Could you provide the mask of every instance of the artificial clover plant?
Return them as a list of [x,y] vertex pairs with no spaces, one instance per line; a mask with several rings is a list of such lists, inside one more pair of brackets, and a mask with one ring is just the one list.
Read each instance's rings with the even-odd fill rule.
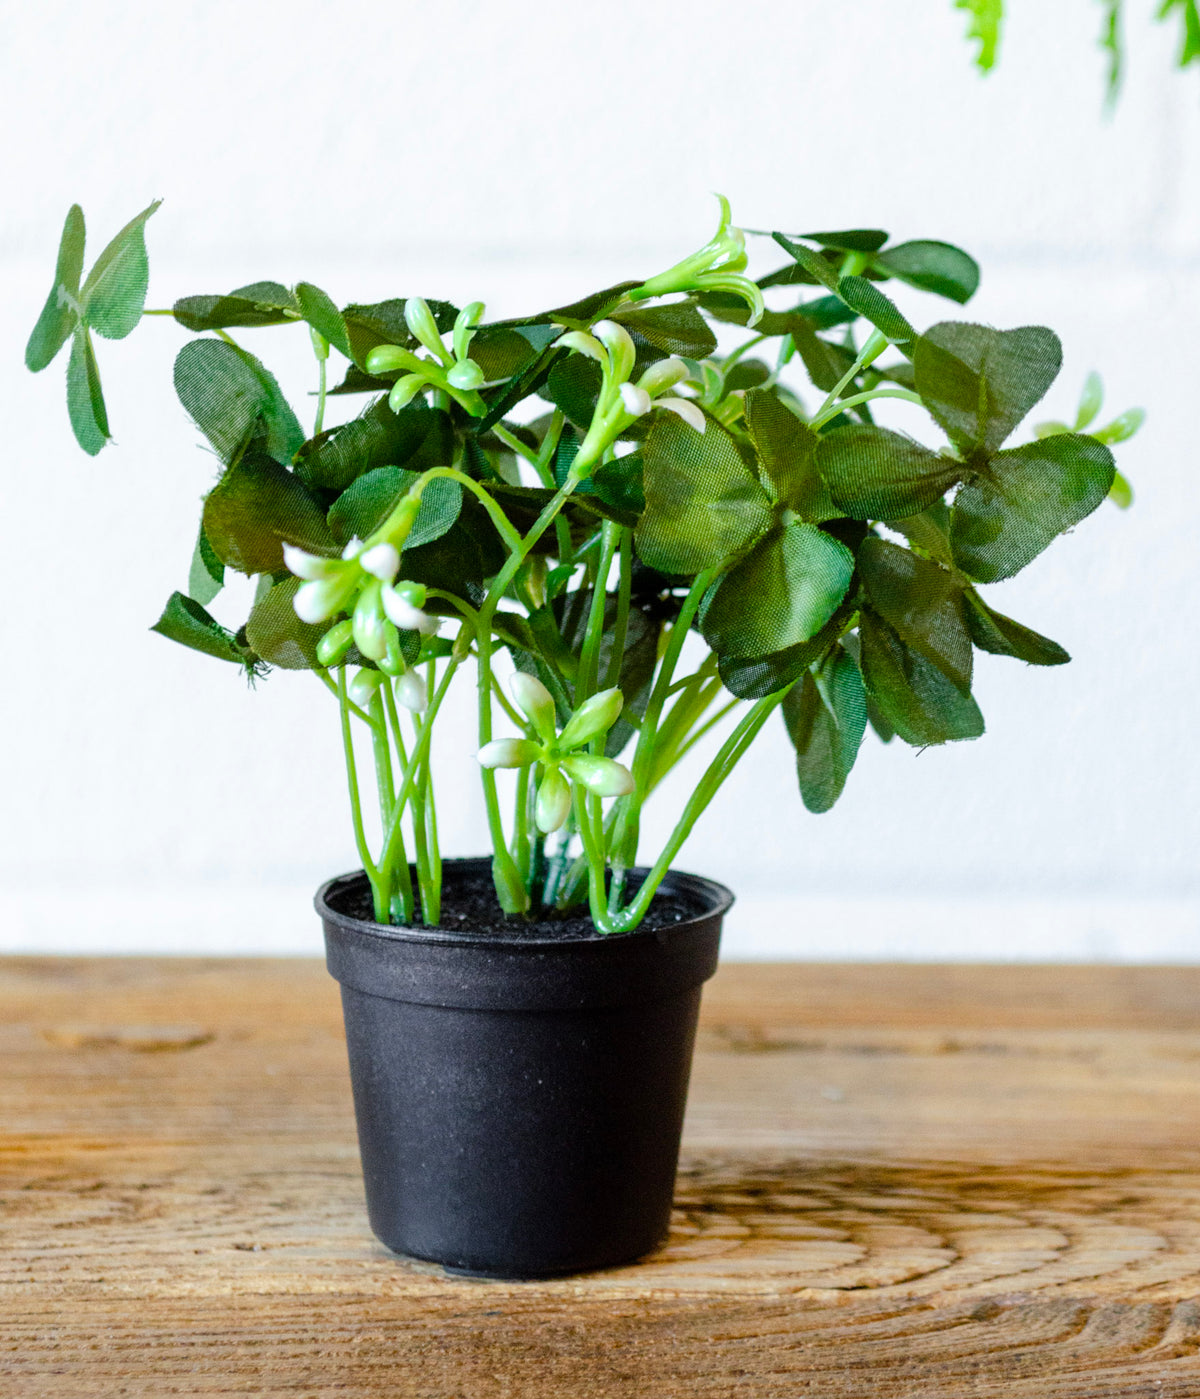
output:
[[[692,827],[770,716],[779,709],[795,750],[800,794],[809,811],[828,811],[843,790],[867,727],[919,747],[980,736],[985,723],[970,690],[976,649],[1052,666],[1070,659],[1059,645],[991,608],[978,587],[1011,577],[1109,497],[1130,501],[1108,448],[1137,430],[1137,411],[1099,428],[1100,380],[1089,378],[1075,423],[1046,422],[1023,444],[1011,438],[1058,374],[1062,349],[1053,331],[942,320],[920,334],[880,286],[892,280],[962,305],[975,293],[979,270],[967,253],[939,241],[890,242],[882,230],[770,235],[786,261],[755,281],[725,200],[717,233],[698,252],[645,281],[633,279],[545,313],[488,323],[481,301],[462,308],[414,297],[339,308],[319,287],[261,282],[147,312],[144,226],[156,203],[121,230],[84,281],[84,218],[77,206],[67,216],[53,290],[26,350],[30,369],[44,369],[69,339],[68,408],[79,445],[98,453],[110,436],[90,332],[120,339],[145,315],[167,315],[195,334],[175,359],[175,391],[221,463],[204,505],[187,591],[172,594],[154,630],[256,676],[272,668],[311,671],[338,701],[354,833],[380,922],[440,921],[441,860],[429,753],[444,698],[460,669],[474,669],[478,698],[476,747],[500,907],[510,916],[587,905],[600,932],[635,928]],[[306,325],[317,359],[316,423],[308,437],[271,373],[229,331]],[[712,734],[717,748],[645,878],[635,876],[643,805],[678,761]],[[230,632],[206,611],[231,569],[258,579],[246,623]],[[919,407],[942,436],[933,448],[874,421],[893,399]],[[372,748],[378,816],[375,838],[360,781],[356,736]],[[365,397],[357,417],[324,427],[330,398]],[[346,363],[340,383],[326,381],[332,350]]]

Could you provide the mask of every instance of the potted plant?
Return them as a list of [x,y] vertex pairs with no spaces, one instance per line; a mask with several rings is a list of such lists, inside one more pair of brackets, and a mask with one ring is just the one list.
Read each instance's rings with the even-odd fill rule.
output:
[[[479,301],[462,308],[415,297],[340,308],[316,285],[261,282],[147,311],[146,209],[120,232],[83,280],[84,224],[77,206],[67,216],[53,289],[27,347],[28,367],[42,370],[69,341],[68,412],[80,446],[96,454],[110,436],[92,337],[123,338],[147,315],[168,316],[194,334],[175,358],[174,388],[221,463],[204,505],[187,590],[172,594],[154,630],[256,678],[270,667],[308,672],[334,697],[361,871],[329,881],[317,895],[332,973],[341,983],[371,1225],[391,1248],[480,1275],[541,1276],[627,1261],[654,1247],[667,1226],[700,987],[714,969],[727,890],[671,868],[684,840],[762,727],[778,710],[794,746],[801,798],[811,812],[829,810],[843,789],[867,728],[918,747],[979,737],[985,725],[970,690],[976,649],[1052,666],[1069,659],[1061,646],[991,608],[978,587],[1013,576],[1110,496],[1129,500],[1108,448],[1137,428],[1137,412],[1094,430],[1100,383],[1090,379],[1075,424],[1046,423],[1022,446],[1009,439],[1058,374],[1061,350],[1053,331],[942,321],[919,334],[880,286],[892,280],[965,304],[979,281],[973,259],[943,242],[892,243],[878,230],[772,236],[783,266],[755,281],[724,199],[718,231],[699,251],[648,280],[629,280],[543,314],[489,322]],[[449,686],[470,673],[478,690],[477,733],[449,738],[475,748],[493,849],[487,858],[442,862],[429,754]],[[264,364],[234,337],[250,327],[304,326],[315,348],[316,421],[307,433]],[[704,741],[712,752],[664,847],[640,864],[642,808],[669,772]],[[230,631],[208,613],[230,569],[258,579],[246,623]],[[945,440],[932,448],[873,420],[893,400],[917,407]],[[348,397],[362,411],[326,428],[328,402]]]

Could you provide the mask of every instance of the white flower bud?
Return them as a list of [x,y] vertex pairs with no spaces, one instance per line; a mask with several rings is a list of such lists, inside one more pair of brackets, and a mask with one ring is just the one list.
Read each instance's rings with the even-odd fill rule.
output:
[[428,694],[426,685],[418,674],[412,670],[407,670],[395,680],[395,693],[398,704],[415,713],[422,713],[428,708]]
[[530,720],[545,743],[553,741],[556,731],[556,713],[554,701],[548,690],[537,677],[523,672],[518,672],[510,681],[510,691],[518,707]]
[[582,754],[575,754],[563,760],[563,769],[590,792],[603,798],[610,798],[631,794],[635,787],[632,775],[623,764],[607,758]]
[[359,564],[366,572],[385,583],[391,583],[395,577],[400,565],[400,555],[395,546],[387,542],[382,542],[364,550],[358,557]]
[[585,332],[577,331],[570,331],[559,337],[556,346],[577,351],[599,362],[605,369],[608,365],[608,355],[600,341]]
[[526,766],[538,760],[540,756],[540,748],[532,740],[517,738],[503,738],[493,740],[483,745],[477,753],[477,759],[481,766],[491,769],[502,768],[508,769]]
[[338,571],[338,560],[313,555],[296,546],[284,543],[282,547],[284,562],[289,571],[297,577],[306,580],[316,580],[329,577]]
[[425,631],[431,620],[425,612],[411,602],[404,592],[390,586],[385,585],[382,591],[382,605],[389,619],[401,630]]
[[345,547],[342,553],[342,560],[349,561],[357,559],[364,549],[364,543],[357,536],[353,536]]
[[696,431],[703,434],[706,427],[706,421],[703,413],[697,405],[687,400],[676,397],[668,397],[656,400],[655,406],[673,412]]
[[607,348],[611,361],[613,377],[619,382],[627,380],[632,372],[636,358],[636,351],[631,337],[626,329],[617,322],[608,319],[597,322],[592,328],[593,335]]
[[327,620],[343,608],[355,590],[354,576],[348,577],[335,576],[303,582],[297,591],[293,603],[296,615],[303,621],[310,624],[316,624]]
[[379,594],[380,585],[376,582],[368,585],[359,596],[352,616],[354,641],[360,652],[369,659],[378,662],[385,659],[387,652],[387,630]]
[[619,385],[619,392],[624,406],[627,413],[634,417],[638,417],[648,412],[652,405],[650,394],[643,388],[628,382]]
[[538,828],[543,834],[549,834],[561,828],[566,821],[571,808],[571,796],[569,783],[557,768],[553,768],[545,773],[539,786],[535,803],[535,821]]

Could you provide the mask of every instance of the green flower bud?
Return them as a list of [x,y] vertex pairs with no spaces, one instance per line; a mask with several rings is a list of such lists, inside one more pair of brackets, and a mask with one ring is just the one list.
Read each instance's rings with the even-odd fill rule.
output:
[[484,302],[474,301],[463,308],[456,319],[453,331],[453,347],[455,360],[461,361],[467,358],[470,343],[475,329],[482,319],[485,309]]
[[411,370],[420,370],[423,364],[420,358],[409,350],[395,345],[381,344],[368,351],[364,364],[368,374],[377,375],[402,369]]
[[389,392],[388,403],[393,412],[398,412],[412,401],[421,390],[427,386],[430,381],[426,374],[413,372],[405,375],[397,380]]
[[558,746],[565,751],[580,747],[607,732],[619,717],[624,704],[622,692],[617,688],[610,688],[593,695],[575,710],[559,737]]
[[406,665],[401,646],[399,632],[395,625],[389,620],[385,627],[386,649],[384,657],[378,662],[380,669],[393,678],[403,675],[406,669]]
[[613,380],[619,383],[627,381],[633,370],[636,358],[636,351],[631,337],[626,329],[617,322],[608,319],[597,322],[592,328],[592,333],[605,347],[609,355]]
[[571,808],[571,795],[569,783],[555,766],[546,771],[539,786],[535,803],[535,821],[538,828],[543,834],[549,834],[559,829],[565,824]]
[[448,353],[442,340],[432,313],[424,299],[419,297],[411,297],[405,302],[404,317],[409,330],[420,343],[445,363],[452,363],[452,358]]
[[472,391],[477,389],[485,382],[482,369],[475,361],[465,357],[448,370],[446,377],[448,382],[454,387],[463,391]]
[[293,600],[293,608],[299,618],[306,623],[315,624],[328,620],[345,607],[353,596],[357,586],[357,579],[355,570],[347,570],[337,575],[302,583]]
[[354,640],[360,652],[369,659],[378,662],[387,656],[387,621],[383,611],[381,597],[382,584],[377,580],[372,579],[359,595],[352,618]]
[[607,758],[583,754],[574,754],[562,760],[562,768],[571,778],[585,787],[592,794],[605,798],[627,795],[634,791],[634,781],[631,773],[623,764]]
[[369,669],[360,669],[349,683],[348,692],[350,700],[361,708],[367,708],[384,678],[380,671]]
[[319,641],[316,650],[317,658],[321,665],[328,668],[337,664],[349,650],[353,640],[351,620],[347,619],[335,624]]
[[530,721],[544,742],[549,743],[554,742],[556,730],[556,712],[553,698],[539,679],[522,671],[512,677],[509,688],[517,705]]

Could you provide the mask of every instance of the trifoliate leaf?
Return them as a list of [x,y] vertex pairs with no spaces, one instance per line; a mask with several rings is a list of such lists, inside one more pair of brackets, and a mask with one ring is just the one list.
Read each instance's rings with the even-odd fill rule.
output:
[[873,536],[863,542],[856,560],[871,604],[907,645],[937,666],[963,691],[969,693],[972,673],[973,649],[965,618],[962,583],[951,571],[930,560],[922,559],[912,551]]
[[918,513],[940,499],[948,489],[962,479],[965,469],[963,463],[933,452],[909,438],[898,433],[868,425],[851,425],[829,431],[817,446],[816,463],[835,503],[854,519],[898,520]]
[[913,240],[884,250],[873,257],[871,265],[874,270],[886,273],[912,286],[964,304],[974,295],[980,280],[980,266],[969,254],[950,244],[933,240]]
[[185,408],[224,462],[231,462],[254,435],[260,422],[265,426],[265,450],[279,462],[289,462],[305,437],[275,378],[256,357],[222,340],[202,339],[185,344],[176,359],[174,373],[175,390]]
[[157,199],[134,218],[111,240],[93,266],[80,292],[80,303],[84,319],[95,332],[109,339],[123,339],[139,324],[144,306],[149,274],[144,231],[145,223],[162,203]]
[[906,742],[918,747],[979,737],[984,731],[984,720],[972,696],[963,693],[940,668],[906,645],[889,623],[866,609],[860,618],[861,667],[868,694],[884,723]]

